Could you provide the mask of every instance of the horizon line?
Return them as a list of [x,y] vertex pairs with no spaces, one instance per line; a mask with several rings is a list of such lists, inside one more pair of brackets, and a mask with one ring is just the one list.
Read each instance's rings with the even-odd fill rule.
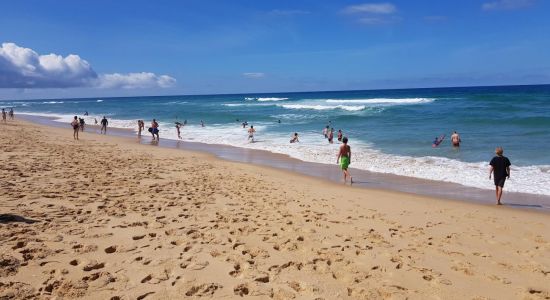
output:
[[145,95],[123,96],[100,96],[80,97],[62,98],[58,97],[48,98],[22,99],[0,99],[0,101],[23,101],[46,100],[63,100],[68,99],[79,100],[99,98],[108,99],[126,98],[147,97],[172,97],[183,96],[187,97],[192,96],[220,96],[264,94],[278,94],[301,93],[318,93],[341,92],[375,91],[390,91],[411,90],[434,89],[457,89],[462,88],[507,87],[537,86],[543,86],[550,85],[550,83],[541,83],[539,84],[528,84],[506,85],[482,85],[460,86],[450,86],[428,87],[404,88],[371,89],[362,89],[340,90],[328,90],[306,91],[296,91],[274,92],[258,92],[236,93],[224,93],[202,94],[183,94],[161,95]]

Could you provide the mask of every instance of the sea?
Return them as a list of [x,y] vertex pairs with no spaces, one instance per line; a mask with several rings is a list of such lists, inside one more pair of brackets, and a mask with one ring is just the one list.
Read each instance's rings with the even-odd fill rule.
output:
[[[147,128],[154,117],[160,123],[160,139],[178,139],[174,122],[187,122],[181,130],[182,141],[227,145],[244,148],[259,149],[282,154],[304,161],[335,165],[339,143],[336,138],[337,131],[342,130],[352,148],[351,170],[356,169],[453,183],[483,189],[495,189],[492,181],[488,179],[489,169],[488,163],[494,155],[495,146],[503,146],[505,155],[512,161],[511,177],[506,184],[507,191],[550,196],[550,85],[512,86],[343,91],[165,96],[69,99],[1,100],[0,107],[14,108],[15,112],[38,116],[53,117],[56,121],[68,124],[75,115],[84,118],[87,124],[93,124],[104,116],[108,118],[110,127],[124,128],[137,131],[137,119],[144,119]],[[321,131],[328,125],[335,130],[335,142],[330,144]],[[249,142],[247,131],[241,124],[246,121],[256,129],[255,142]],[[455,130],[460,134],[462,142],[460,148],[451,147],[450,136]],[[437,147],[432,147],[433,138],[444,135],[446,139]],[[290,137],[296,132],[299,136],[299,143],[290,143]]]

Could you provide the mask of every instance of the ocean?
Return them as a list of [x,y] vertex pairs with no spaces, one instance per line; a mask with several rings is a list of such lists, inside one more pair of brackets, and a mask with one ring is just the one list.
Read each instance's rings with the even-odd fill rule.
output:
[[[505,190],[540,195],[550,195],[550,85],[531,86],[512,86],[414,89],[251,94],[141,97],[0,101],[0,107],[13,107],[16,113],[53,117],[68,124],[75,115],[82,117],[87,110],[89,116],[84,117],[87,124],[94,124],[95,117],[99,122],[104,115],[109,118],[109,126],[137,130],[137,119],[144,119],[147,128],[154,117],[160,122],[160,139],[178,139],[174,122],[187,120],[187,125],[182,128],[183,141],[227,145],[282,153],[304,161],[335,164],[339,144],[336,138],[336,131],[341,130],[349,139],[353,154],[351,168],[383,173],[456,183],[466,186],[493,190],[493,183],[488,178],[488,163],[493,156],[495,147],[501,145],[512,163],[511,179],[506,183]],[[248,142],[246,130],[240,125],[245,120],[256,129],[256,142]],[[335,143],[330,145],[321,133],[328,123],[335,130]],[[462,143],[460,149],[452,148],[450,136],[455,129],[461,135]],[[443,134],[447,136],[438,148],[431,147],[434,138]],[[289,144],[293,132],[299,133],[299,143]],[[206,127],[199,126],[202,119]]]

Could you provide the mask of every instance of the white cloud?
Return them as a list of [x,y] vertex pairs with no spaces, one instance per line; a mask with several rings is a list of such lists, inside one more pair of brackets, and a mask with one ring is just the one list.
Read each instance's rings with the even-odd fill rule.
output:
[[165,88],[170,87],[174,85],[176,81],[175,79],[169,76],[165,75],[160,76],[153,73],[147,72],[143,72],[139,73],[135,73],[121,74],[117,73],[109,74],[104,74],[99,76],[98,85],[99,88],[122,88],[126,89],[145,88],[153,88],[158,87]]
[[382,14],[392,14],[396,12],[396,6],[390,3],[365,3],[363,4],[353,5],[345,7],[343,10],[344,13],[353,14],[359,13]]
[[65,57],[55,54],[40,55],[32,49],[21,47],[13,43],[3,43],[0,49],[0,88],[59,88],[82,87],[117,88],[153,88],[158,87],[163,88],[173,86],[176,80],[170,76],[144,72],[140,73],[118,74],[97,74],[88,62],[77,55],[71,54]]
[[482,4],[482,9],[485,10],[512,10],[525,8],[531,6],[535,4],[535,0],[496,0],[498,1],[488,2]]
[[256,79],[265,77],[265,73],[257,72],[246,72],[248,73],[243,73],[242,76],[249,78]]

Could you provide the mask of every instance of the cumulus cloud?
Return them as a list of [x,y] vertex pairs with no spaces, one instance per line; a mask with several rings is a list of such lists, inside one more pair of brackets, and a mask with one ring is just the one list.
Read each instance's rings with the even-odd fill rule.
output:
[[175,79],[169,76],[165,75],[157,75],[153,73],[147,72],[143,72],[139,73],[135,73],[121,74],[117,73],[109,74],[105,74],[99,75],[98,86],[100,88],[121,88],[125,89],[146,88],[153,88],[158,87],[165,88],[170,87],[174,85],[176,81]]
[[343,10],[344,13],[353,14],[360,13],[383,14],[392,14],[396,12],[396,6],[390,3],[365,3],[363,4],[353,5],[345,7]]
[[494,10],[512,10],[526,8],[531,6],[535,4],[535,0],[497,0],[499,1],[487,2],[483,4],[482,5],[482,9],[487,11]]
[[55,54],[40,55],[32,49],[21,47],[13,43],[3,43],[0,49],[0,88],[60,88],[83,87],[114,88],[149,88],[158,87],[163,88],[173,86],[176,80],[170,76],[144,72],[140,73],[118,74],[97,74],[88,62],[77,55],[71,54],[65,57]]
[[257,72],[246,72],[248,73],[243,73],[242,76],[249,78],[256,79],[265,77],[265,73]]

